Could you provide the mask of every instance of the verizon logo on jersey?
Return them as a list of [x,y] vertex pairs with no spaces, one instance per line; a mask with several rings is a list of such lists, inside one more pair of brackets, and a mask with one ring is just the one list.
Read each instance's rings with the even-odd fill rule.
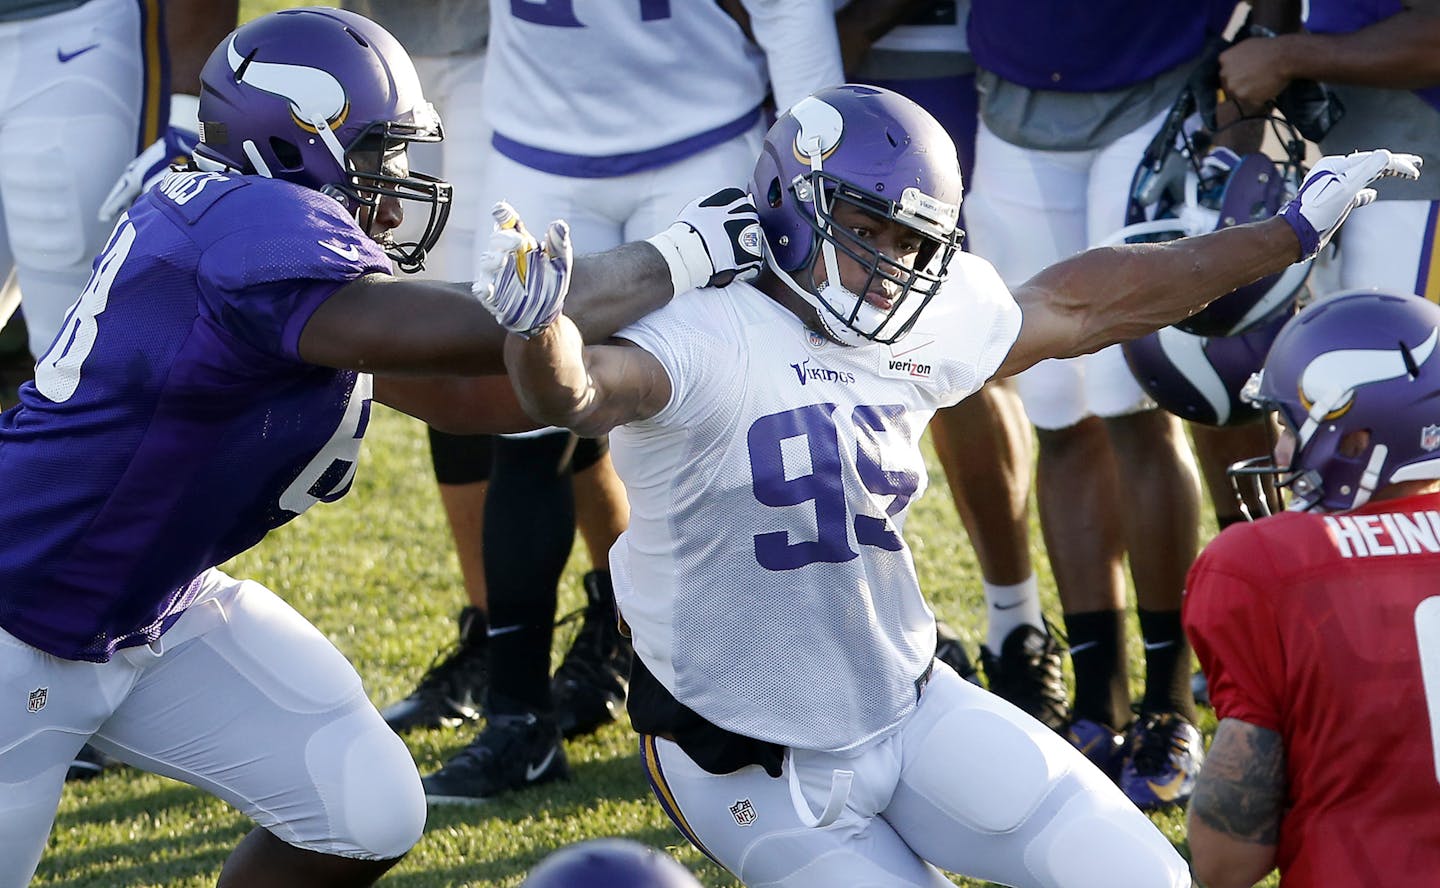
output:
[[1440,514],[1433,510],[1414,513],[1387,513],[1359,515],[1324,516],[1332,541],[1343,558],[1418,554],[1440,552]]
[[799,382],[802,386],[811,381],[824,382],[836,382],[844,384],[852,384],[855,380],[854,373],[847,371],[838,371],[822,367],[809,367],[811,360],[807,359],[800,363],[794,363],[790,365],[795,372]]

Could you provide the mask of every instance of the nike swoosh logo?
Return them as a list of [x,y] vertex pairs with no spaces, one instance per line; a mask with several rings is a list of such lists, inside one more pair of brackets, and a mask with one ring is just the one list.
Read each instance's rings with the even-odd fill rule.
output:
[[898,358],[928,346],[934,342],[934,339],[927,339],[902,351],[896,351],[892,348],[892,357]]
[[1183,787],[1187,775],[1182,771],[1176,773],[1169,781],[1159,784],[1153,781],[1146,780],[1148,786],[1158,799],[1167,802],[1172,801],[1178,797]]
[[526,770],[526,781],[533,781],[539,778],[552,762],[557,752],[556,748],[552,747],[544,758],[537,765],[527,765]]
[[81,48],[68,53],[61,49],[57,48],[56,53],[57,60],[62,64],[66,63],[79,56],[99,47],[100,43],[95,43]]
[[342,246],[332,241],[318,241],[319,245],[341,257],[351,261],[356,261],[359,257],[359,251],[357,246],[353,244],[347,244]]
[[525,627],[523,625],[517,624],[508,626],[496,627],[489,627],[487,630],[487,637],[492,638],[519,631]]
[[1153,650],[1157,650],[1172,646],[1175,642],[1171,640],[1153,643],[1147,642],[1144,643],[1144,649],[1148,651]]
[[1007,604],[996,603],[992,605],[993,609],[1004,611],[1012,609],[1022,605],[1026,602],[1023,600]]
[[1082,652],[1098,645],[1098,641],[1090,641],[1072,645],[1069,649],[1072,656],[1076,653]]

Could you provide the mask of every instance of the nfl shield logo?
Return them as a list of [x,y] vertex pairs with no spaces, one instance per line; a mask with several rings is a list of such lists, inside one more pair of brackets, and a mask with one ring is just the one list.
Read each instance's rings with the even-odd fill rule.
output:
[[1430,425],[1422,428],[1420,446],[1427,451],[1433,451],[1440,447],[1440,425]]
[[742,827],[748,827],[754,823],[757,815],[750,800],[744,799],[738,801],[728,809],[737,824]]
[[29,693],[28,700],[28,708],[29,712],[34,713],[43,709],[46,705],[48,693],[48,688],[42,687]]
[[808,341],[811,347],[818,349],[828,345],[828,339],[822,334],[816,331],[807,329],[806,333]]

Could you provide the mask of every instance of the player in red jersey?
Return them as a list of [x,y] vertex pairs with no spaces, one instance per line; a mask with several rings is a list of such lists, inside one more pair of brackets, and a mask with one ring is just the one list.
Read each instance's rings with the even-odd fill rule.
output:
[[1284,429],[1272,464],[1239,471],[1274,471],[1291,492],[1292,511],[1256,523],[1231,526],[1206,549],[1189,573],[1183,623],[1206,673],[1220,724],[1190,806],[1189,837],[1195,873],[1208,888],[1251,886],[1278,865],[1283,888],[1432,884],[1440,866],[1440,606],[1440,306],[1415,297],[1358,291],[1325,300],[1302,312],[1284,328],[1246,394],[1279,413]]

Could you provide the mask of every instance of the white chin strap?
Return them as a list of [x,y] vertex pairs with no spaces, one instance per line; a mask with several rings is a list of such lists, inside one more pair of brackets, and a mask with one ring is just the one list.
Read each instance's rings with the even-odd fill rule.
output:
[[[872,340],[863,336],[834,316],[827,307],[827,301],[839,298],[855,300],[855,296],[842,286],[826,284],[821,293],[817,294],[802,286],[787,272],[778,266],[774,259],[775,252],[766,236],[765,260],[768,268],[797,295],[813,308],[824,333],[836,343],[850,347],[861,347],[873,344]],[[857,323],[868,319],[876,326],[882,321],[881,313],[868,303],[861,303]],[[867,311],[872,316],[867,319]]]

